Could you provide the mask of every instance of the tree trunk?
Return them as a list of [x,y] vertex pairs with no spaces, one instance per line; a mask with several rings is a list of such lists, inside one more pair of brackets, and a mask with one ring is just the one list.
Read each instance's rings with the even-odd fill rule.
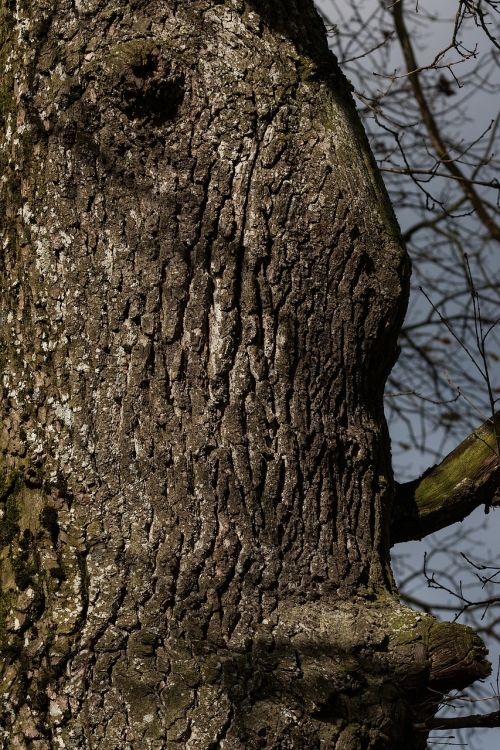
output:
[[309,0],[208,0],[108,3],[102,0],[2,3],[1,181],[2,255],[0,336],[3,377],[2,418],[1,637],[2,747],[77,750],[336,748],[425,748],[425,731],[412,728],[431,714],[441,692],[485,673],[482,646],[466,628],[442,626],[399,605],[388,564],[393,483],[381,392],[397,353],[396,340],[407,298],[408,262],[388,200],[375,167],[346,83],[326,45],[324,30]]

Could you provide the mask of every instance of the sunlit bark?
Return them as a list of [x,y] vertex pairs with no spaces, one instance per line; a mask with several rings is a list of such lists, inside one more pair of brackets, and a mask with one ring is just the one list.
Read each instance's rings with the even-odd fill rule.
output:
[[396,340],[406,302],[409,265],[388,200],[375,168],[346,83],[326,45],[323,28],[310,2],[101,2],[62,2],[2,6],[2,273],[1,282],[3,522],[1,536],[2,735],[5,747],[90,749],[195,748],[422,748],[427,734],[413,726],[429,714],[441,691],[466,684],[487,671],[482,644],[466,627],[442,626],[399,605],[389,566],[389,524],[394,491],[382,396],[385,379],[396,357]]

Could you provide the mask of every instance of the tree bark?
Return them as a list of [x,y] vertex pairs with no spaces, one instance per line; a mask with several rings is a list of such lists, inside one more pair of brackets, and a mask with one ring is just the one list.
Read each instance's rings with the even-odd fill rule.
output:
[[413,726],[427,718],[441,691],[470,682],[487,670],[482,643],[467,629],[451,625],[451,632],[399,605],[389,566],[390,517],[394,488],[382,398],[385,379],[397,355],[396,339],[406,304],[409,267],[397,227],[344,78],[326,45],[324,29],[309,0],[118,2],[62,0],[2,6],[2,255],[0,335],[3,376],[1,582],[2,740],[6,748],[90,750],[288,748],[423,748],[426,734]]
[[500,414],[496,414],[494,418],[488,420],[470,435],[439,464],[430,468],[418,479],[398,486],[396,490],[396,500],[392,516],[391,540],[393,544],[410,540],[418,539],[454,523],[461,521],[480,505],[484,504],[486,513],[492,507],[498,507],[500,500],[500,462],[498,442],[500,423]]

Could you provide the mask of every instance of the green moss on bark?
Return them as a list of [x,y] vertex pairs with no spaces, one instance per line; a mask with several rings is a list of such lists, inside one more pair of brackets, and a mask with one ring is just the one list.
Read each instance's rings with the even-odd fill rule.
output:
[[[495,431],[495,426],[491,423],[486,423],[463,442],[437,467],[421,480],[415,492],[415,497],[420,514],[431,513],[440,507],[444,498],[452,496],[463,482],[474,481],[475,475],[481,472],[488,463],[498,461]],[[496,419],[499,424],[500,419]]]

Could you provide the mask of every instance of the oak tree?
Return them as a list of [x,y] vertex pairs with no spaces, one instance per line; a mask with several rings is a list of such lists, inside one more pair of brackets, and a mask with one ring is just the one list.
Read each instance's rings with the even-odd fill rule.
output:
[[324,27],[310,0],[131,0],[1,1],[1,359],[2,363],[0,580],[1,740],[5,748],[86,750],[308,748],[422,748],[442,693],[489,674],[482,641],[464,625],[438,622],[401,604],[391,573],[389,551],[394,541],[421,537],[490,499],[498,482],[498,461],[488,446],[494,425],[486,425],[424,479],[398,489],[394,482],[382,398],[385,381],[397,357],[397,339],[406,305],[410,263],[346,81],[326,43]]

